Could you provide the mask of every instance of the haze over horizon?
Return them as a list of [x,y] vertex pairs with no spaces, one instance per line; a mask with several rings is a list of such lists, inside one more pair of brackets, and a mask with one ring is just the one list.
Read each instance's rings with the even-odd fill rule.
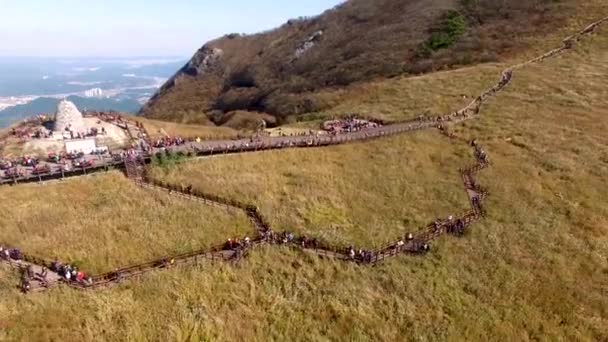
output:
[[58,0],[51,2],[39,0],[20,1],[0,0],[0,57],[11,57],[20,56],[29,57],[76,58],[81,57],[110,58],[115,57],[128,58],[152,56],[172,56],[189,57],[207,41],[229,33],[255,33],[279,26],[291,18],[316,15],[344,1],[341,0],[311,0],[304,2],[294,2],[283,0],[260,0],[255,2],[240,0],[231,0],[220,2],[185,0],[172,1],[169,7],[166,2],[158,0],[131,0],[127,2],[112,0],[101,2],[85,2],[74,0]]

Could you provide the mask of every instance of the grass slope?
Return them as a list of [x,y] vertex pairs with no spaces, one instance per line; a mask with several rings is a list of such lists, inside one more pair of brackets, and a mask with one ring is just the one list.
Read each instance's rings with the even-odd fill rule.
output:
[[253,230],[244,214],[231,214],[222,210],[173,198],[168,195],[140,189],[117,172],[105,175],[76,179],[44,185],[25,185],[17,187],[3,187],[0,191],[2,198],[11,199],[0,203],[0,215],[3,227],[0,231],[0,241],[21,248],[28,253],[42,257],[76,263],[88,272],[102,272],[178,252],[184,252],[221,243],[228,237],[252,234]]
[[[445,238],[434,243],[434,251],[424,258],[401,257],[372,268],[332,262],[281,248],[260,248],[236,266],[210,265],[159,272],[103,292],[83,292],[61,289],[25,297],[17,293],[17,275],[0,267],[0,340],[291,340],[295,341],[314,340],[480,340],[567,340],[600,341],[608,339],[608,298],[606,288],[608,281],[608,217],[604,189],[608,188],[608,144],[605,133],[608,127],[608,90],[604,85],[607,73],[608,30],[602,27],[601,34],[584,41],[575,52],[517,72],[512,85],[483,109],[482,118],[454,129],[464,137],[477,136],[489,152],[494,166],[480,173],[480,181],[490,189],[488,218],[475,225],[464,239]],[[255,179],[258,168],[252,160],[243,160],[251,167],[223,177],[226,186],[239,183],[242,175]],[[470,81],[460,84],[468,89],[485,86],[475,80],[485,80],[486,67],[469,69]],[[281,159],[260,153],[256,158],[267,170],[288,168]],[[469,157],[458,155],[459,147],[451,148],[441,142],[453,170]],[[443,81],[430,74],[426,79],[428,95],[438,91]],[[340,158],[354,159],[363,145],[346,145]],[[308,177],[308,188],[317,189],[327,181],[326,177]],[[397,212],[413,204],[396,201],[384,203]],[[591,16],[606,12],[602,1],[588,1],[585,5],[598,4]],[[327,161],[334,171],[348,175],[349,162],[336,171],[337,162]],[[201,171],[224,161],[219,159],[200,163]],[[278,195],[267,199],[274,208],[283,208]],[[575,21],[591,22],[582,16],[563,24],[566,29]],[[426,133],[409,137],[425,143]],[[302,153],[302,158],[314,158],[304,150],[284,153]],[[377,141],[390,149],[395,140]],[[292,195],[306,207],[311,201]],[[403,151],[392,149],[398,160]],[[397,142],[408,147],[406,138]],[[440,161],[433,168],[442,169]],[[385,171],[378,167],[379,177]],[[380,236],[383,231],[371,231]]]
[[173,168],[155,168],[151,174],[153,178],[178,184],[191,184],[199,190],[256,204],[270,221],[275,230],[296,231],[343,244],[354,243],[358,245],[379,247],[408,231],[416,230],[438,217],[465,211],[469,203],[457,168],[473,161],[467,146],[452,146],[436,132],[423,132],[418,134],[365,143],[318,149],[275,151],[208,159],[185,163]]
[[237,136],[238,132],[227,127],[217,127],[192,124],[183,124],[160,121],[141,117],[130,117],[130,119],[140,122],[144,125],[144,128],[152,138],[157,138],[164,137],[166,134],[170,136],[180,136],[183,138],[200,138],[204,140],[221,139],[229,139]]

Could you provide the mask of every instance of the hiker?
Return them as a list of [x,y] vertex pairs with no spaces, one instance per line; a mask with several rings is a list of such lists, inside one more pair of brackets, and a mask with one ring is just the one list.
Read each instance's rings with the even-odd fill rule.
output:
[[355,258],[355,250],[351,245],[348,250],[348,254],[351,260],[354,260]]
[[441,228],[441,224],[442,225],[440,220],[438,219],[436,220],[435,220],[433,224],[433,228],[435,232],[439,230]]
[[301,241],[301,246],[302,248],[306,248],[308,243],[308,240],[306,236],[302,236]]
[[232,250],[234,246],[234,244],[232,240],[232,239],[229,238],[226,243],[225,245],[225,249]]
[[464,222],[460,219],[459,218],[456,222],[455,227],[455,233],[459,235],[465,234],[464,233],[464,231],[465,227]]
[[357,253],[357,257],[361,259],[363,259],[364,253],[363,249],[359,249]]
[[23,256],[20,250],[16,248],[13,248],[5,252],[5,255],[6,253],[9,257],[9,262],[10,260],[10,259],[15,260],[17,261],[22,260]]
[[365,251],[364,256],[364,261],[370,263],[372,262],[373,257],[373,253],[370,251]]
[[26,276],[25,271],[22,275],[21,282],[21,289],[24,293],[28,293],[31,289],[30,279]]
[[31,279],[35,277],[35,274],[34,269],[32,265],[29,265],[26,269],[26,273],[27,277]]
[[412,233],[408,233],[406,239],[407,241],[411,241],[415,238],[414,237]]
[[471,200],[473,205],[474,209],[479,210],[481,209],[481,206],[479,201],[479,197],[476,195],[474,195]]

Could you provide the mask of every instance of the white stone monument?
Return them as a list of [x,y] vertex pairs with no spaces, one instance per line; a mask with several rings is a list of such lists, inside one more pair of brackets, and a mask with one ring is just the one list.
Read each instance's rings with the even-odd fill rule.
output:
[[80,133],[85,133],[86,129],[82,115],[74,104],[64,99],[59,102],[56,113],[53,131],[59,134],[63,134],[66,132],[71,131],[75,134]]

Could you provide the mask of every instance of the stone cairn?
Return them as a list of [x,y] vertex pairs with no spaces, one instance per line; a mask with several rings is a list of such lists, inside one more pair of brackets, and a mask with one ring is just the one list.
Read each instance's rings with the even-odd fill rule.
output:
[[71,131],[75,133],[85,131],[85,127],[82,114],[72,102],[66,100],[62,100],[58,105],[56,114],[55,119],[53,131],[56,133],[62,134],[67,131]]

